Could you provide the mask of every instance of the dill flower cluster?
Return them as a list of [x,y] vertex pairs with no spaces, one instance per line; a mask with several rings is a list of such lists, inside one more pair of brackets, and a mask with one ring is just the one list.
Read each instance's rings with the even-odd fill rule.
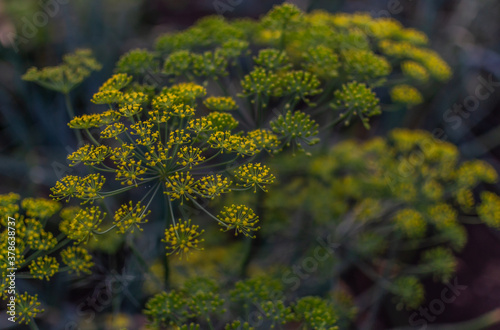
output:
[[[56,274],[65,272],[90,273],[90,269],[93,265],[92,258],[86,248],[77,245],[87,236],[92,235],[93,221],[99,222],[100,212],[96,207],[88,208],[84,210],[74,207],[62,208],[60,203],[49,199],[29,197],[22,199],[19,194],[9,193],[0,195],[0,217],[2,221],[0,225],[0,247],[9,252],[0,255],[0,274],[5,280],[14,268],[23,275],[16,280],[32,279],[50,281]],[[33,325],[35,317],[43,311],[39,307],[38,296],[27,292],[21,293],[16,289],[16,322]],[[8,298],[12,293],[7,294],[6,280],[1,283],[0,298]],[[60,233],[51,231],[59,224]],[[60,262],[68,266],[63,268]],[[66,246],[73,242],[71,247]]]
[[223,329],[254,329],[251,325],[257,325],[270,329],[275,329],[291,324],[298,324],[305,328],[324,329],[338,329],[338,314],[341,308],[329,299],[312,296],[297,298],[289,302],[284,294],[282,285],[279,280],[268,276],[256,276],[237,282],[229,288],[210,279],[201,277],[190,278],[179,288],[157,294],[148,301],[144,313],[149,319],[150,325],[160,327],[169,325],[184,329],[214,328],[214,320],[225,325]]
[[[253,159],[262,158],[262,151],[275,154],[287,147],[300,150],[319,142],[319,129],[331,127],[341,122],[349,124],[353,116],[358,116],[365,127],[369,129],[369,119],[380,114],[386,105],[381,103],[373,88],[386,88],[393,77],[399,78],[398,66],[409,79],[404,86],[414,94],[397,93],[393,101],[414,105],[419,94],[417,89],[427,72],[429,83],[449,79],[449,68],[437,54],[427,48],[428,40],[421,32],[404,27],[395,20],[371,17],[366,14],[330,14],[323,11],[303,12],[294,5],[286,3],[275,7],[259,20],[227,20],[221,17],[206,17],[186,30],[160,36],[155,42],[154,50],[134,49],[122,55],[116,64],[115,72],[96,92],[91,101],[105,107],[102,112],[72,116],[68,124],[83,143],[80,148],[68,156],[71,166],[85,166],[92,172],[86,176],[69,175],[59,180],[52,189],[51,197],[57,200],[78,199],[85,203],[94,203],[106,198],[147,187],[148,191],[142,202],[123,205],[114,211],[114,222],[101,221],[109,226],[103,233],[115,229],[124,235],[145,224],[150,204],[158,193],[165,194],[168,209],[177,211],[193,206],[203,211],[220,224],[224,222],[205,208],[199,200],[218,198],[230,192],[244,189],[263,190],[276,179],[268,167]],[[89,51],[85,50],[66,56],[59,68],[81,66],[83,71],[74,82],[80,81],[99,66]],[[69,225],[74,239],[84,239],[97,234],[100,221],[88,220]],[[230,216],[224,226],[246,234],[259,227],[247,227],[253,221]],[[41,70],[31,69],[24,78],[42,84]],[[331,122],[323,120],[331,117],[331,107],[335,113]],[[58,88],[67,95],[70,88]],[[114,188],[114,182],[119,182],[123,188]],[[169,219],[173,225],[175,214]],[[254,213],[249,209],[246,215]]]
[[394,103],[399,103],[411,106],[413,105],[417,105],[423,102],[423,97],[419,91],[415,87],[407,85],[397,85],[391,89],[390,94],[392,99]]
[[342,86],[342,89],[335,91],[335,101],[331,105],[332,108],[342,111],[338,117],[345,120],[345,124],[348,125],[352,116],[359,116],[366,128],[369,128],[368,118],[381,113],[381,109],[379,105],[379,101],[375,94],[364,84],[354,82]]
[[40,257],[35,260],[29,265],[30,273],[34,278],[38,279],[43,280],[43,279],[48,280],[56,273],[57,273],[59,269],[59,265],[55,257],[51,257],[47,256]]
[[257,226],[258,220],[258,216],[256,216],[253,210],[244,205],[234,205],[234,204],[230,206],[225,206],[223,210],[218,217],[220,221],[219,224],[226,228],[220,228],[225,231],[233,229],[235,230],[235,235],[241,233],[246,236],[254,238],[256,237],[251,233],[261,229]]
[[44,309],[39,308],[41,304],[38,300],[38,295],[31,296],[27,292],[23,292],[25,293],[19,295],[16,300],[16,315],[15,320],[21,324],[28,324],[32,323],[34,318],[39,314],[44,312]]
[[163,241],[167,244],[167,255],[174,254],[174,253],[181,256],[186,255],[191,252],[191,249],[204,250],[198,246],[205,240],[198,237],[205,231],[203,230],[199,230],[199,225],[192,225],[189,219],[186,223],[180,218],[175,225],[171,224],[169,228],[165,230],[165,237]]
[[[452,278],[457,268],[457,261],[454,253],[461,251],[467,242],[467,233],[462,219],[477,214],[478,219],[493,228],[498,228],[500,197],[489,191],[477,192],[481,183],[495,184],[499,176],[490,164],[481,160],[461,161],[458,148],[453,144],[439,140],[428,132],[419,130],[395,129],[389,133],[387,138],[378,137],[364,142],[349,140],[338,143],[329,151],[316,154],[312,157],[300,156],[293,162],[279,156],[269,164],[280,174],[282,185],[271,191],[264,202],[262,216],[272,220],[264,226],[262,236],[269,237],[294,235],[289,228],[289,221],[299,212],[314,228],[312,237],[320,237],[334,228],[349,228],[337,235],[332,234],[327,237],[340,245],[345,244],[351,253],[358,256],[360,262],[345,259],[342,254],[332,250],[333,257],[358,269],[372,279],[380,278],[380,263],[391,262],[396,265],[415,264],[414,272],[419,276],[407,278],[404,267],[395,266],[391,268],[393,277],[384,289],[391,293],[398,308],[416,308],[423,302],[422,278],[429,277],[444,282]],[[255,198],[245,198],[248,206],[260,205]],[[387,252],[392,247],[397,251],[393,257],[388,257]],[[414,251],[415,257],[411,257],[404,251]],[[237,203],[239,198],[231,198],[232,202]],[[329,272],[325,279],[332,276]]]
[[36,68],[32,67],[24,74],[22,78],[27,81],[32,81],[44,87],[64,94],[68,93],[77,86],[90,75],[93,71],[97,71],[101,69],[101,65],[97,62],[92,53],[89,49],[80,49],[71,54],[68,54],[63,57],[63,63],[57,66],[47,67],[40,70]]
[[[235,110],[235,101],[230,97],[206,97],[206,88],[195,83],[177,83],[156,91],[151,95],[129,89],[135,77],[122,72],[141,71],[137,68],[131,69],[129,62],[139,54],[138,52],[120,61],[118,72],[103,84],[93,98],[94,103],[108,105],[108,110],[101,113],[83,115],[72,119],[68,126],[84,131],[89,142],[68,156],[72,166],[84,165],[98,172],[84,176],[69,175],[60,179],[52,189],[52,197],[58,200],[75,198],[92,203],[107,197],[122,193],[147,184],[151,187],[145,198],[150,198],[145,204],[129,202],[123,205],[114,212],[114,222],[102,233],[98,229],[105,217],[95,206],[80,211],[73,220],[65,222],[62,227],[71,239],[82,241],[116,228],[118,233],[134,232],[135,228],[142,230],[141,225],[147,222],[148,209],[157,192],[164,192],[171,209],[176,201],[180,202],[180,208],[184,207],[186,201],[207,212],[196,200],[202,198],[213,199],[231,191],[233,182],[226,172],[227,166],[234,167],[246,163],[263,151],[273,152],[279,148],[279,137],[270,130],[264,128],[246,133],[236,131],[239,123],[229,111]],[[273,183],[274,177],[265,166],[249,164],[252,173],[234,172],[238,179],[245,179],[246,184],[237,186],[239,190],[259,187],[265,191],[265,185]],[[105,183],[114,177],[124,188],[105,191]],[[199,108],[205,105],[210,113],[196,117]],[[90,132],[91,128],[101,130],[98,139]],[[205,168],[210,168],[214,174],[206,175]],[[178,234],[172,217],[173,231]]]
[[69,267],[71,273],[75,273],[79,276],[81,272],[87,274],[91,273],[91,269],[94,264],[91,256],[86,249],[78,246],[72,246],[67,248],[60,253],[63,263]]

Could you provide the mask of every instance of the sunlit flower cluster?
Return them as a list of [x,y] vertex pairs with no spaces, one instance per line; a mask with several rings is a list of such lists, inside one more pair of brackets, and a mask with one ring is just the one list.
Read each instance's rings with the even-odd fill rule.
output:
[[191,219],[185,222],[180,219],[175,225],[171,225],[168,229],[165,230],[165,237],[163,241],[166,245],[167,255],[176,254],[182,256],[186,255],[186,256],[194,250],[204,250],[198,246],[205,240],[199,237],[205,230],[199,230],[199,226],[191,224]]

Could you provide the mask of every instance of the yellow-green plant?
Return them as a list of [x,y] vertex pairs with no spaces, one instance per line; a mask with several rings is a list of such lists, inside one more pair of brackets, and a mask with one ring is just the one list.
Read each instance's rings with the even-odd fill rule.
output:
[[[259,20],[226,20],[220,17],[206,17],[187,30],[158,37],[153,50],[135,49],[123,55],[116,64],[115,72],[96,92],[91,101],[102,108],[101,112],[75,115],[68,94],[99,65],[88,50],[81,50],[65,57],[61,65],[40,70],[31,68],[23,78],[64,94],[71,119],[67,125],[75,131],[80,145],[67,159],[81,172],[61,178],[52,189],[51,198],[64,201],[77,200],[82,205],[60,223],[60,231],[78,244],[91,243],[101,235],[127,235],[126,243],[144,264],[133,242],[151,219],[163,224],[161,239],[168,255],[188,256],[193,251],[203,249],[205,225],[192,221],[192,208],[200,210],[224,230],[254,238],[261,228],[266,230],[254,208],[238,202],[221,205],[219,213],[212,213],[208,203],[223,196],[232,196],[243,190],[253,192],[260,200],[276,180],[277,173],[269,166],[266,158],[287,148],[302,151],[319,142],[320,131],[328,135],[329,130],[338,123],[350,124],[357,117],[368,130],[371,119],[393,104],[412,106],[423,102],[426,86],[449,79],[452,71],[439,56],[427,47],[427,37],[420,32],[406,28],[393,19],[373,18],[366,14],[331,14],[321,11],[305,13],[288,3],[275,7]],[[148,304],[146,311],[155,325],[170,324],[185,328],[197,328],[190,320],[196,318],[208,324],[223,302],[210,295],[205,288],[193,294],[200,299],[195,300],[173,291],[155,296]],[[268,301],[259,302],[272,326],[286,323],[293,318],[302,321],[305,328],[334,329],[337,320],[329,304],[321,298],[299,298],[294,307],[287,306],[283,297],[277,305]],[[417,236],[425,232],[421,224],[424,217],[416,207],[407,207],[394,216],[393,226],[401,236],[409,232]],[[381,194],[360,199],[356,209],[367,218],[386,210],[386,204],[380,205]],[[363,191],[354,179],[327,173],[325,180],[346,179],[336,197],[348,199]],[[45,256],[30,268],[35,276],[43,278],[57,271],[53,257]],[[164,216],[150,212],[159,195],[163,195]],[[489,203],[481,212],[493,217],[496,211],[491,205],[492,197],[484,196]],[[243,319],[228,324],[228,329],[252,326]],[[81,252],[76,245],[60,257],[65,260]],[[347,212],[349,204],[344,202],[333,206],[339,215]],[[440,184],[438,179],[430,181],[426,189],[431,195]],[[381,101],[379,91],[389,91],[392,100]],[[378,172],[371,173],[375,181],[386,165],[380,160]],[[399,181],[393,187],[395,192],[411,184]],[[242,300],[249,299],[254,292],[243,290]],[[347,153],[339,156],[347,164],[353,156]],[[460,190],[461,197],[469,200],[469,189]],[[449,255],[438,251],[424,259]],[[377,244],[366,234],[366,241],[381,250]],[[104,202],[112,197],[120,206]],[[317,198],[310,203],[314,206],[323,199]],[[401,283],[414,282],[411,276]],[[329,211],[329,205],[319,210]]]
[[[483,223],[493,228],[499,228],[500,197],[491,191],[484,191],[484,185],[497,184],[499,176],[492,166],[481,160],[461,160],[458,148],[453,144],[437,139],[427,132],[419,130],[394,129],[387,138],[376,137],[364,142],[349,140],[341,142],[326,152],[316,153],[312,157],[296,156],[291,162],[289,154],[277,157],[270,163],[280,175],[282,183],[271,188],[262,208],[261,216],[269,220],[261,233],[266,238],[290,238],[302,242],[297,251],[291,253],[292,259],[284,259],[282,266],[301,265],[303,260],[314,259],[317,265],[313,273],[306,273],[308,280],[313,278],[319,283],[331,283],[330,278],[342,278],[343,274],[353,269],[360,271],[373,281],[373,285],[382,289],[383,295],[392,294],[397,308],[417,309],[424,302],[424,288],[420,279],[430,277],[445,283],[453,279],[458,263],[455,254],[463,249],[467,241],[466,223]],[[298,286],[305,271],[300,268],[283,273],[284,281]],[[329,250],[331,258],[323,262],[314,253],[319,240],[329,244],[320,251]],[[250,195],[243,198],[249,206],[257,204],[257,199]],[[239,196],[226,196],[230,203],[239,203]],[[343,278],[348,284],[350,278]]]
[[331,299],[308,296],[297,299],[290,303],[286,299],[282,282],[270,276],[256,276],[235,283],[231,290],[225,290],[214,281],[206,278],[197,277],[190,279],[179,289],[160,293],[151,298],[146,304],[145,314],[150,318],[153,328],[161,328],[165,326],[177,326],[182,329],[202,329],[208,327],[214,329],[214,324],[226,323],[221,328],[228,330],[235,329],[271,329],[280,328],[288,324],[299,324],[302,329],[338,329],[337,321],[340,308],[347,308],[349,304],[341,305]]
[[[24,288],[22,281],[29,281],[38,280],[49,281],[58,273],[89,274],[93,263],[92,258],[85,246],[78,245],[79,241],[73,236],[74,230],[78,231],[90,215],[80,212],[74,208],[61,208],[61,204],[50,199],[36,198],[26,198],[21,201],[20,195],[13,193],[0,195],[0,246],[4,252],[0,256],[0,298],[5,301],[10,301],[14,296],[16,305],[14,319],[18,323],[34,326],[34,318],[44,310],[40,308],[40,303],[36,294],[23,292]],[[57,217],[59,221],[59,230],[49,230],[49,222],[52,226]],[[60,218],[55,215],[59,212]]]

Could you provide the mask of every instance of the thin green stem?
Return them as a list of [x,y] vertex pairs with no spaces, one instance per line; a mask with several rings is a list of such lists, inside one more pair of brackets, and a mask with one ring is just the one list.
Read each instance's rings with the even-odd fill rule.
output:
[[101,144],[96,140],[95,139],[89,131],[88,129],[85,129],[85,131],[87,134],[87,135],[89,138],[95,145],[100,146]]
[[35,321],[33,317],[29,318],[32,320],[29,322],[29,326],[31,330],[39,330],[38,326],[37,326]]
[[65,238],[65,239],[59,242],[55,247],[48,251],[42,251],[40,250],[35,252],[28,257],[19,268],[22,268],[29,264],[30,262],[43,253],[47,254],[48,255],[55,251],[56,251],[64,246],[70,242],[71,242],[71,239],[67,238]]
[[228,226],[223,222],[208,211],[202,206],[197,202],[196,203],[195,199],[188,195],[188,198],[199,208],[207,214],[207,215],[215,220],[225,227],[227,228]]
[[[66,108],[68,115],[70,118],[71,121],[75,116],[75,115],[69,94],[69,91],[68,93],[64,93]],[[77,139],[79,147],[83,145],[83,140],[82,135],[79,129],[75,129],[75,135]]]

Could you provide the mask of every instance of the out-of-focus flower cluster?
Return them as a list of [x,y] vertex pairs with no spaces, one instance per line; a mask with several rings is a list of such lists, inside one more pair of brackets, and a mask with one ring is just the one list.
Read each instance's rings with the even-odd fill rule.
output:
[[[0,298],[5,299],[16,294],[16,322],[30,324],[37,315],[44,310],[39,308],[38,296],[27,292],[21,293],[17,289],[21,284],[19,279],[16,286],[11,284],[11,278],[7,276],[12,273],[23,274],[20,278],[35,279],[49,281],[58,273],[64,272],[75,273],[89,273],[93,266],[92,257],[85,246],[76,246],[81,240],[89,235],[90,231],[87,227],[86,223],[95,218],[93,211],[79,211],[74,208],[61,208],[61,204],[52,200],[41,198],[26,198],[21,201],[21,197],[14,193],[0,195],[0,246],[5,252],[0,255]],[[53,224],[59,222],[59,231],[51,229]],[[68,247],[71,242],[75,244]]]
[[[427,132],[418,130],[395,129],[385,138],[374,138],[365,142],[347,140],[338,144],[326,153],[315,154],[311,157],[301,156],[293,162],[279,156],[271,164],[281,175],[283,184],[271,188],[265,201],[261,216],[269,220],[263,228],[264,237],[287,236],[291,235],[290,223],[307,220],[306,226],[310,227],[311,239],[323,236],[348,250],[353,259],[345,260],[341,250],[332,252],[335,260],[342,260],[365,272],[370,278],[377,279],[382,265],[386,263],[393,264],[392,283],[384,288],[395,295],[395,301],[398,308],[419,308],[424,298],[424,289],[420,281],[420,277],[429,276],[443,282],[450,281],[458,265],[453,252],[460,252],[467,242],[465,223],[474,215],[491,228],[499,227],[500,197],[493,192],[485,191],[478,193],[479,184],[495,184],[498,180],[498,175],[492,166],[482,160],[460,161],[459,149],[450,143],[439,140]],[[257,205],[257,201],[249,195],[250,199],[244,198],[249,206]],[[307,232],[300,230],[296,239],[306,240]],[[230,203],[239,203],[237,196],[227,196]],[[328,279],[333,275],[326,272]]]
[[287,324],[299,324],[308,329],[338,329],[337,323],[340,310],[350,306],[349,301],[344,304],[332,299],[310,296],[294,299],[291,303],[285,295],[283,284],[278,280],[270,276],[256,276],[235,283],[230,290],[210,279],[198,277],[188,279],[181,288],[157,294],[147,302],[144,314],[148,316],[152,326],[160,328],[164,326],[176,326],[182,329],[196,329],[213,328],[215,322],[225,324],[224,329],[256,329],[263,328],[272,329],[279,328]]

